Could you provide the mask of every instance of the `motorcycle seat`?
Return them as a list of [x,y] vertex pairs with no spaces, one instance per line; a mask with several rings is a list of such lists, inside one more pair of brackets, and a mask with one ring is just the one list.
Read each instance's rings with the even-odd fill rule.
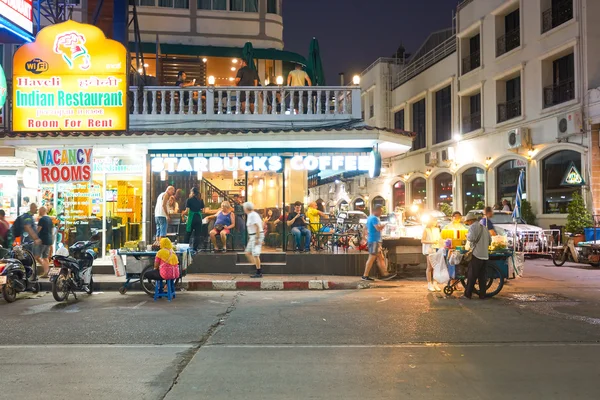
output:
[[4,259],[0,260],[1,263],[9,264],[10,263],[23,263],[19,260],[14,258],[7,258],[9,259]]

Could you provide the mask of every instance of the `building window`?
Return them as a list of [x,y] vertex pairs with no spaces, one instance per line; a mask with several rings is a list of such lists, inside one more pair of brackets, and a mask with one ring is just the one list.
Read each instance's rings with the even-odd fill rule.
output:
[[435,143],[441,143],[451,139],[452,133],[452,99],[451,86],[448,86],[435,93]]
[[462,188],[464,211],[465,214],[472,210],[478,208],[478,202],[483,202],[485,208],[484,194],[485,196],[485,171],[480,168],[474,167],[465,171],[462,176]]
[[369,92],[368,93],[369,114],[369,118],[373,118],[374,116],[374,93],[375,92],[371,91]]
[[468,133],[477,130],[481,128],[481,93],[477,93],[467,97],[463,103],[463,113],[464,111],[462,122],[462,133]]
[[361,198],[358,198],[354,200],[352,204],[352,209],[356,211],[362,211],[364,212],[366,207],[365,206],[365,200]]
[[416,133],[416,137],[413,143],[413,150],[422,149],[426,147],[426,100],[422,99],[412,105],[412,130]]
[[[521,170],[525,171],[527,166],[525,161],[515,159],[507,161],[499,165],[496,169],[496,178],[497,186],[496,191],[497,195],[496,204],[501,205],[503,200],[507,200],[512,204],[515,200],[518,182],[518,180]],[[522,191],[526,195],[526,175],[524,175]]]
[[227,0],[198,0],[197,5],[198,9],[209,10],[226,10],[227,8]]
[[[549,107],[575,99],[575,77],[574,54],[571,53],[560,58],[553,60],[551,65],[552,77],[552,83],[544,87],[544,107]],[[549,72],[550,65],[546,62],[543,66],[543,71],[545,70]]]
[[545,214],[566,214],[568,205],[571,202],[573,194],[577,192],[581,193],[581,188],[578,186],[570,186],[563,182],[565,176],[570,170],[574,166],[580,174],[582,173],[581,166],[581,154],[577,152],[568,150],[564,150],[555,153],[545,158],[542,163],[543,206]]
[[544,0],[542,4],[546,6],[550,5],[550,7],[545,9],[542,14],[542,33],[544,33],[567,22],[573,18],[573,0]]
[[497,39],[496,55],[500,56],[520,46],[520,10],[516,9],[502,18],[504,26],[504,34]]
[[397,129],[404,130],[405,128],[405,114],[404,109],[403,109],[395,113],[394,114],[394,128]]
[[396,207],[404,208],[405,206],[406,199],[405,194],[406,194],[404,182],[400,181],[397,181],[393,186],[393,203],[394,209],[394,211]]
[[[499,123],[521,116],[521,80],[520,75],[506,81],[499,82],[499,85],[504,85],[505,102],[498,104],[498,116],[497,121]],[[498,90],[499,95],[503,91]]]
[[453,179],[451,174],[447,173],[441,173],[435,177],[434,182],[434,187],[435,203],[436,209],[439,209],[441,203],[445,203],[453,207]]
[[274,14],[278,14],[278,8],[277,6],[278,0],[267,0],[267,13]]
[[258,0],[230,0],[230,10],[233,11],[258,12]]
[[472,37],[467,39],[464,43],[464,45],[467,50],[467,56],[463,58],[462,63],[462,74],[465,74],[479,67],[481,63],[480,50],[480,34],[477,34]]
[[411,183],[411,198],[413,204],[425,205],[427,197],[426,196],[426,180],[423,178],[415,178]]
[[152,7],[156,6],[156,0],[136,0],[137,5],[140,6],[152,6]]
[[374,197],[371,203],[371,208],[372,210],[377,206],[385,207],[386,204],[385,199],[380,196],[375,196],[377,197]]
[[189,0],[158,0],[158,6],[161,7],[169,8],[184,9],[189,9]]

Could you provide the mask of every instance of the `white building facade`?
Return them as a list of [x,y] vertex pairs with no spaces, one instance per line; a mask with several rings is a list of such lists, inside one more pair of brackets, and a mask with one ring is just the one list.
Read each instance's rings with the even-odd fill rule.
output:
[[[565,225],[567,206],[575,192],[581,191],[590,208],[600,214],[600,188],[595,185],[600,173],[598,146],[599,101],[600,55],[593,45],[600,39],[600,28],[593,18],[600,13],[600,2],[588,0],[468,0],[457,7],[455,35],[437,38],[438,45],[426,53],[420,51],[393,76],[391,93],[386,95],[381,66],[364,72],[361,81],[363,110],[367,124],[416,132],[417,136],[411,152],[389,160],[384,176],[370,183],[359,193],[348,193],[347,198],[375,196],[390,208],[418,203],[429,209],[438,209],[443,202],[464,213],[484,205],[494,206],[505,200],[514,201],[519,171],[524,170],[526,175],[524,191],[540,226]],[[573,167],[583,180],[581,187],[564,180]],[[389,66],[391,62],[382,59],[380,63]]]

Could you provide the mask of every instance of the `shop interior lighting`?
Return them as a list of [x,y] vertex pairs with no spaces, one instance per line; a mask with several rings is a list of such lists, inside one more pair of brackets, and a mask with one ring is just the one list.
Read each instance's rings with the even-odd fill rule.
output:
[[277,85],[282,86],[284,81],[283,77],[281,76],[277,76],[276,81]]
[[144,63],[144,67],[147,68],[149,67],[149,64],[148,63]]
[[253,185],[248,185],[248,196],[252,196],[253,192]]
[[211,76],[208,77],[208,84],[212,86],[215,84],[215,77],[211,75]]
[[203,177],[203,174],[201,170],[200,169],[197,173],[197,179],[200,181],[202,181]]
[[231,71],[236,71],[236,68],[235,67],[231,67]]
[[361,79],[359,75],[354,75],[352,80],[353,84],[359,86],[357,85],[361,85],[360,84]]
[[245,197],[245,189],[242,189],[241,192],[241,196],[244,197]]
[[410,208],[411,210],[411,212],[415,213],[419,211],[419,205],[415,203],[416,204],[412,204]]
[[231,77],[230,76],[229,81],[233,82],[235,80],[233,79],[235,78]]
[[488,168],[490,166],[492,162],[492,158],[491,157],[487,157],[485,163]]
[[236,64],[238,61],[238,59],[234,58],[233,60],[232,58],[232,63]]
[[202,58],[202,62],[205,63],[207,62],[207,58]]
[[160,172],[160,180],[162,181],[166,181],[166,171],[164,170]]
[[233,179],[238,179],[238,171],[236,170],[234,170],[232,176],[233,174]]
[[275,185],[274,179],[272,178],[270,178],[269,185],[272,189]]

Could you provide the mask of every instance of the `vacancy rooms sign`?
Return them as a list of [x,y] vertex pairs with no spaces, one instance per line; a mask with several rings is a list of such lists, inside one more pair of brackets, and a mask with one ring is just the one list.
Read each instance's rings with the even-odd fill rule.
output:
[[97,131],[101,130],[122,131],[127,129],[127,103],[126,99],[127,87],[127,54],[123,45],[115,41],[106,39],[102,31],[94,26],[70,21],[49,26],[40,31],[35,42],[21,46],[15,54],[13,61],[13,131]]
[[40,149],[37,151],[38,155],[38,164],[39,180],[40,184],[72,183],[83,182],[91,182],[92,170],[93,152],[92,148],[78,147],[76,148],[46,149]]

